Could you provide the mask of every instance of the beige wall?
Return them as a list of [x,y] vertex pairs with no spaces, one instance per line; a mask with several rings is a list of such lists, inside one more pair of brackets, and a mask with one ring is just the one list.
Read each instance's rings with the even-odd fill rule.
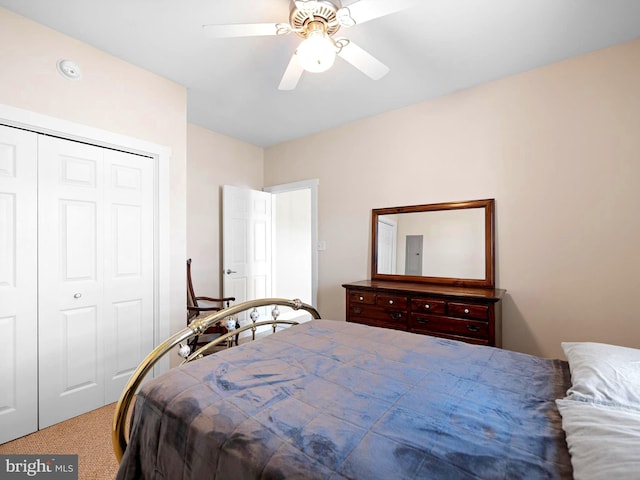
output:
[[[171,311],[172,331],[184,327],[185,289],[184,264],[186,246],[186,88],[134,66],[69,37],[0,8],[0,103],[170,147],[172,152],[170,169],[171,179],[170,219],[171,225]],[[84,75],[81,81],[68,81],[55,70],[57,61],[64,58],[70,59],[79,64]]]
[[324,318],[344,319],[345,304],[342,283],[370,277],[370,212],[371,208],[495,197],[497,217],[497,286],[509,290],[503,306],[505,348],[552,357],[561,357],[560,341],[601,341],[640,348],[640,316],[636,304],[640,266],[640,94],[640,39],[631,43],[583,56],[431,101],[424,102],[265,150],[265,184],[277,184],[319,177],[319,237],[327,242],[327,250],[320,252],[319,309]]
[[[320,178],[319,231],[328,248],[320,254],[319,309],[326,318],[344,319],[344,293],[341,283],[369,277],[370,208],[480,198],[497,198],[497,285],[509,291],[504,306],[504,335],[506,348],[547,356],[561,356],[560,340],[593,340],[640,347],[640,323],[634,301],[635,273],[640,270],[640,215],[636,212],[640,201],[640,96],[636,87],[640,82],[640,40],[354,123],[326,132],[264,150],[191,125],[187,126],[185,88],[0,8],[0,57],[5,68],[0,69],[0,103],[164,145],[172,149],[171,170],[172,330],[182,327],[184,316],[184,259],[190,255],[196,263],[198,289],[219,291],[219,277],[199,270],[219,272],[219,185],[227,183],[255,188],[312,178]],[[71,58],[83,68],[83,81],[73,83],[59,76],[54,65],[59,58]]]
[[187,255],[192,258],[192,278],[196,294],[200,296],[218,296],[222,294],[221,283],[221,247],[220,243],[221,215],[221,186],[225,184],[247,187],[260,190],[262,186],[263,174],[263,149],[208,130],[189,123],[187,129],[188,152],[187,179],[187,202],[188,208],[187,231]]

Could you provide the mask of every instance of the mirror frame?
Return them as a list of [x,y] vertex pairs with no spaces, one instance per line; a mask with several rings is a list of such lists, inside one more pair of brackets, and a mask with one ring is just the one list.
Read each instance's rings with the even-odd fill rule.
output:
[[[495,243],[494,239],[495,217],[495,199],[490,199],[430,204],[372,209],[372,211],[371,276],[372,280],[379,280],[426,283],[453,286],[495,288]],[[400,274],[383,274],[377,273],[377,260],[378,244],[377,233],[378,217],[384,215],[407,213],[466,209],[484,208],[485,214],[485,279],[471,279],[442,277],[416,276]]]

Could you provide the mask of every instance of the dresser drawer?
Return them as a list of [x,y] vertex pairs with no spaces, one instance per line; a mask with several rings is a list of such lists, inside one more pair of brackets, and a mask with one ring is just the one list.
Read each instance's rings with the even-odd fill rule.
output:
[[472,320],[466,320],[448,317],[425,315],[412,313],[410,317],[409,326],[409,331],[420,333],[443,333],[456,336],[468,337],[486,340],[489,336],[488,324],[487,322]]
[[376,296],[376,306],[384,307],[403,310],[407,310],[408,299],[406,296],[387,294],[382,294],[378,293]]
[[365,304],[361,304],[351,303],[348,307],[349,318],[362,318],[370,316],[374,309],[370,306]]
[[488,320],[489,316],[489,308],[487,305],[483,305],[464,303],[449,302],[447,306],[447,313],[451,316],[480,320]]
[[354,291],[349,293],[349,301],[352,303],[371,304],[371,305],[375,304],[376,295],[374,292],[362,291]]
[[349,308],[349,314],[348,319],[349,321],[387,328],[392,328],[396,329],[407,330],[408,322],[408,316],[406,311],[397,310],[374,306],[366,305],[352,305]]
[[426,298],[412,298],[410,304],[411,312],[427,314],[445,314],[446,302],[442,300],[438,300]]

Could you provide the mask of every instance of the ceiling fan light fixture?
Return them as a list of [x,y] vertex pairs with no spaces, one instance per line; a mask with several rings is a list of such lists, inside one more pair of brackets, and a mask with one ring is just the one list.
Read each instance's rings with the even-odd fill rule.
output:
[[306,39],[298,46],[297,53],[299,64],[305,71],[316,73],[323,72],[331,68],[335,60],[336,54],[336,48],[332,40],[326,35],[324,25],[320,22],[310,22],[311,24],[318,23],[320,27],[310,25],[308,30]]

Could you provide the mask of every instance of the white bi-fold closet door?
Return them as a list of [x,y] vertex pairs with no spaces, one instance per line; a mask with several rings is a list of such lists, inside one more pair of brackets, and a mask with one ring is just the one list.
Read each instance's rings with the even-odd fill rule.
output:
[[37,408],[38,404],[37,389],[37,316],[38,312],[37,291],[37,139],[34,134],[20,130],[0,126],[0,343],[0,443],[34,431],[38,428]]
[[[0,243],[0,335],[6,339],[13,338],[0,370],[6,394],[0,396],[0,432],[12,431],[11,436],[1,435],[3,441],[58,422],[115,401],[131,373],[153,344],[154,243],[153,162],[151,158],[0,126],[0,188],[0,210],[0,227],[4,234]],[[4,295],[20,298],[13,307],[5,307]]]

